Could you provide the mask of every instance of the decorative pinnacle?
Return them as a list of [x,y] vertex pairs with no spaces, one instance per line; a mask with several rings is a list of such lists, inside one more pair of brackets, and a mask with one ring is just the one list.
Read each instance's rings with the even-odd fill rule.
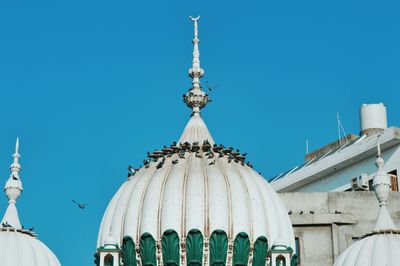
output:
[[375,164],[377,168],[377,171],[375,175],[373,180],[373,184],[375,191],[375,193],[379,202],[381,207],[387,205],[387,202],[389,194],[391,187],[390,179],[387,173],[383,170],[384,164],[385,163],[381,153],[380,143],[378,139],[377,148],[377,158]]
[[192,66],[189,70],[189,75],[192,79],[192,87],[184,96],[184,100],[187,106],[191,108],[194,113],[200,113],[200,109],[204,107],[209,101],[208,95],[202,90],[201,85],[200,79],[204,74],[204,70],[200,66],[200,58],[199,43],[200,41],[198,37],[198,21],[201,17],[199,16],[195,18],[190,16],[190,20],[194,22],[194,27],[193,50],[193,55]]
[[19,180],[19,173],[21,169],[21,167],[19,163],[20,154],[19,153],[19,139],[18,136],[16,140],[15,153],[11,156],[13,156],[14,160],[10,167],[11,173],[10,179],[11,178],[18,178]]
[[5,185],[4,190],[9,200],[9,205],[3,218],[2,223],[14,228],[21,229],[21,226],[18,215],[18,212],[16,208],[16,201],[22,192],[23,190],[22,183],[20,179],[19,173],[21,169],[19,162],[20,155],[19,154],[19,140],[17,137],[15,151],[13,155],[14,160],[10,167],[11,174]]

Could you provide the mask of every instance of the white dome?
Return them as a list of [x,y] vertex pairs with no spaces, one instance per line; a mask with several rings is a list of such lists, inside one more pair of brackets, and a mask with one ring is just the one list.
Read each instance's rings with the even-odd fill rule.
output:
[[335,263],[335,266],[363,266],[367,265],[376,266],[381,265],[390,266],[394,266],[399,265],[398,253],[400,250],[400,231],[395,233],[388,231],[390,232],[384,233],[385,232],[370,235],[357,242],[353,244],[341,254]]
[[[276,193],[262,176],[253,170],[251,164],[245,162],[245,155],[236,150],[215,144],[200,114],[200,110],[210,101],[207,94],[201,89],[200,79],[205,71],[200,67],[198,29],[198,21],[200,17],[189,17],[194,24],[193,53],[192,67],[189,72],[192,82],[192,87],[184,96],[184,101],[192,110],[192,115],[179,141],[147,155],[151,160],[145,160],[145,166],[137,170],[130,169],[130,176],[113,197],[106,210],[99,231],[95,261],[101,266],[111,262],[111,255],[116,262],[119,259],[109,253],[121,251],[121,257],[124,265],[211,265],[265,265],[270,251],[275,253],[274,246],[276,242],[282,243],[289,260],[295,246],[293,230],[287,211]],[[111,238],[117,242],[114,251],[106,249],[107,240]]]
[[185,152],[183,159],[178,153],[164,156],[165,160],[158,169],[162,158],[140,169],[122,185],[109,204],[102,221],[98,237],[97,247],[103,247],[111,234],[121,247],[124,236],[130,236],[137,244],[144,233],[150,233],[156,240],[160,240],[165,231],[171,229],[176,231],[180,238],[185,237],[191,229],[198,229],[207,238],[216,229],[225,231],[229,240],[233,240],[238,233],[245,232],[248,236],[251,244],[260,236],[266,237],[270,248],[280,237],[280,242],[290,247],[294,247],[294,236],[291,223],[284,205],[266,180],[249,166],[237,161],[231,160],[227,156],[219,157],[219,152],[213,152],[214,158],[208,158],[207,152],[201,150],[204,141],[208,140],[211,145],[215,144],[199,114],[193,114],[178,143],[199,143],[200,149],[196,157],[196,151]]
[[56,257],[50,249],[40,241],[34,237],[30,235],[21,232],[11,231],[0,231],[0,265],[15,266],[59,266],[60,263]]

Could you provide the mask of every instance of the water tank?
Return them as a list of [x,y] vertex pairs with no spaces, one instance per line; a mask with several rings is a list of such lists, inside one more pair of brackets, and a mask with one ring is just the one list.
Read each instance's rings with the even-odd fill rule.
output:
[[368,134],[366,135],[376,134],[381,132],[387,128],[387,119],[386,106],[382,103],[377,104],[363,104],[360,109],[360,118],[361,130],[360,135]]

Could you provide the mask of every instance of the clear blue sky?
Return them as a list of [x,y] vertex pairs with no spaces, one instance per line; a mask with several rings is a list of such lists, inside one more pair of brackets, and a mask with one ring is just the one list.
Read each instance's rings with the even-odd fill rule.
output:
[[[400,26],[398,1],[161,1],[1,1],[0,9],[0,183],[6,181],[16,136],[20,136],[22,175],[25,190],[18,203],[22,223],[35,228],[41,240],[53,250],[65,266],[92,265],[99,224],[108,202],[126,177],[128,164],[139,165],[147,152],[178,139],[191,111],[182,103],[181,95],[191,86],[187,73],[191,60],[192,25],[186,16],[200,14],[201,63],[207,74],[203,80],[220,86],[211,94],[213,101],[203,112],[203,116],[216,142],[237,147],[246,152],[256,168],[268,178],[301,162],[305,152],[305,140],[309,139],[311,150],[336,139],[336,112],[340,113],[342,122],[347,132],[359,133],[358,108],[363,103],[383,102],[387,105],[389,125],[400,125]],[[73,205],[71,199],[87,202],[89,206],[84,212]],[[4,213],[6,202],[5,196],[0,202],[0,210]]]

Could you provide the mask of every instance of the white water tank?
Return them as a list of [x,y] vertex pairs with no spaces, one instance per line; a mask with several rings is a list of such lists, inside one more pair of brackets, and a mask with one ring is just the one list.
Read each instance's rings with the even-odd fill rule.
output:
[[360,119],[361,129],[360,136],[365,134],[369,135],[379,133],[383,131],[383,130],[387,128],[387,117],[386,106],[382,103],[377,104],[363,104],[360,109]]

